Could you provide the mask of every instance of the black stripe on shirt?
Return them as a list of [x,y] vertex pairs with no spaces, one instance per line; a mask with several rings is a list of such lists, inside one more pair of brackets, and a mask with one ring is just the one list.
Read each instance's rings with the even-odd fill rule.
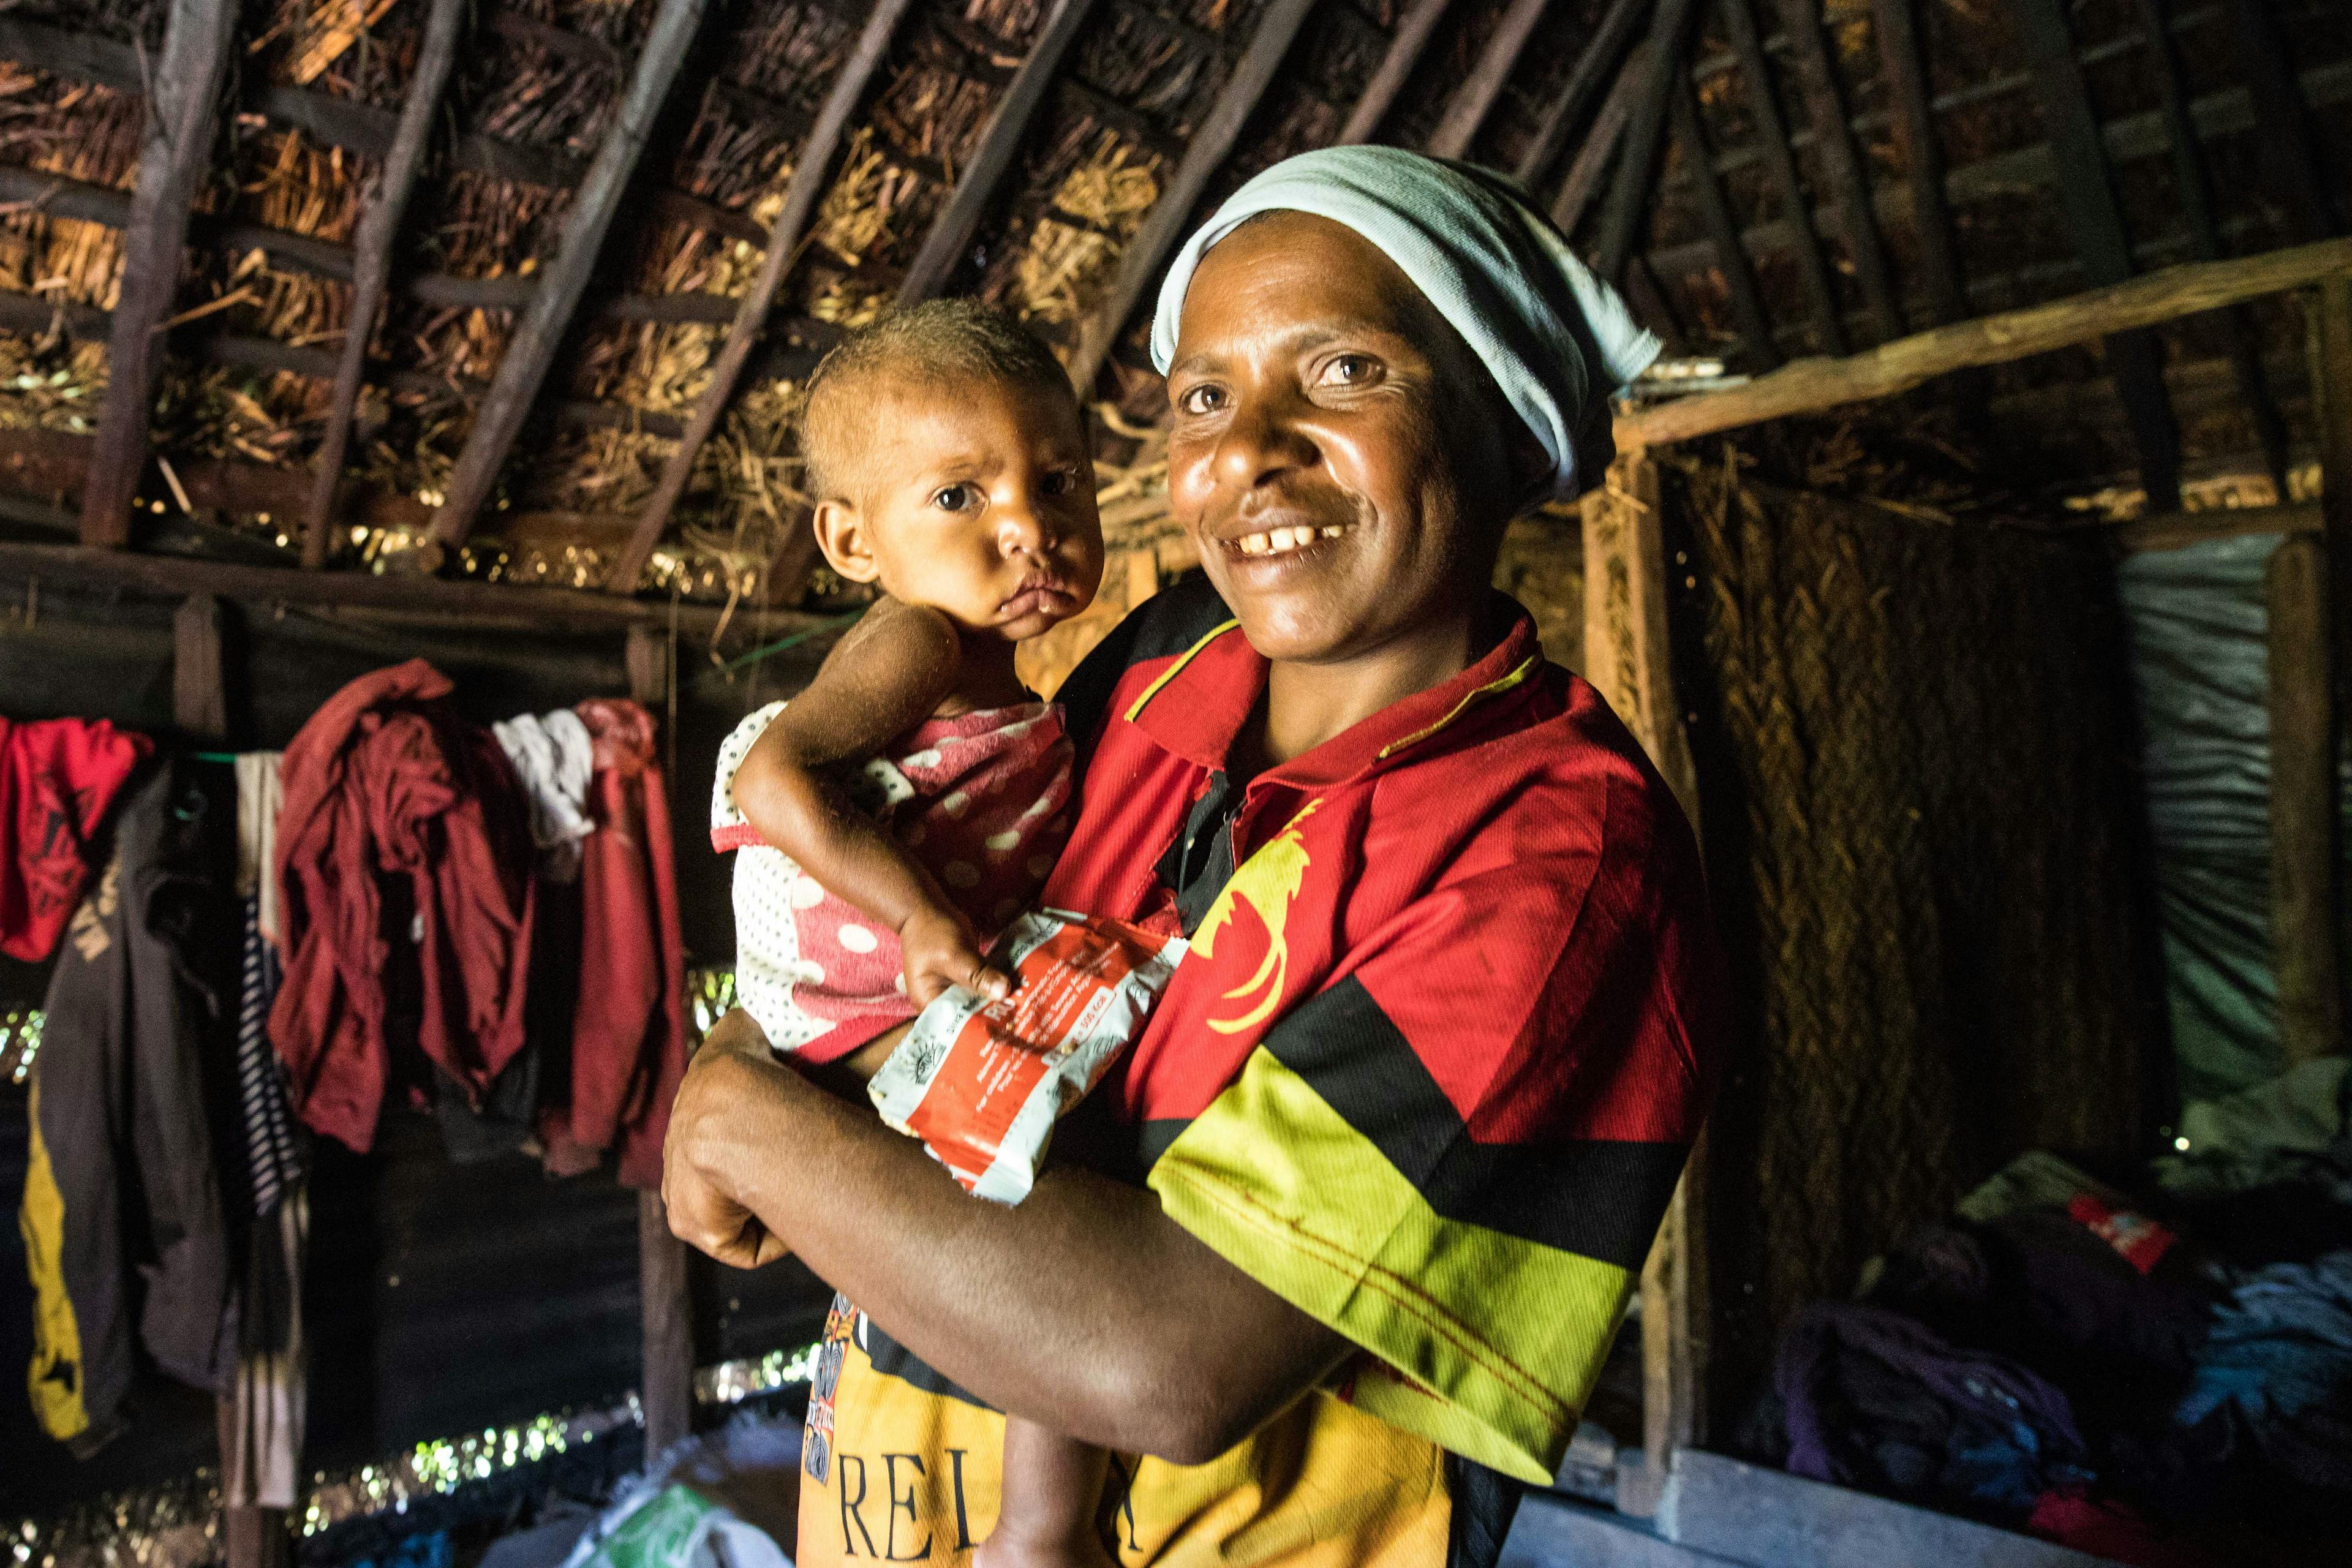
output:
[[1633,1269],[1642,1265],[1685,1160],[1682,1143],[1582,1139],[1496,1145],[1473,1140],[1461,1117],[1410,1043],[1359,981],[1350,976],[1296,1007],[1266,1034],[1264,1047],[1312,1088],[1350,1127],[1378,1149],[1442,1216]]
[[1136,664],[1184,653],[1233,614],[1197,567],[1185,574],[1129,614],[1093,649],[1056,691],[1054,698],[1065,708],[1067,733],[1082,747],[1091,742],[1103,721],[1109,701],[1121,678]]

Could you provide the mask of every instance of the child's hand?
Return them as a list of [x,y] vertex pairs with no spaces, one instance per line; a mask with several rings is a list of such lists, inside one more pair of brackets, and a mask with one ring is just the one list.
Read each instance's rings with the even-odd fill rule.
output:
[[950,985],[961,984],[992,1001],[1002,999],[1011,993],[1010,978],[986,963],[969,921],[950,909],[927,910],[909,918],[899,931],[907,994],[918,1007],[925,1006]]

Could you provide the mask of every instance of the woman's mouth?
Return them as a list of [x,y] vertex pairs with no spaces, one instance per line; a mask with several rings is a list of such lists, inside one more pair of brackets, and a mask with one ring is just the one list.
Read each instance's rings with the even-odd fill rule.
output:
[[1351,530],[1351,525],[1301,525],[1280,527],[1243,535],[1228,542],[1228,549],[1244,557],[1259,558],[1286,554],[1322,542],[1338,539]]

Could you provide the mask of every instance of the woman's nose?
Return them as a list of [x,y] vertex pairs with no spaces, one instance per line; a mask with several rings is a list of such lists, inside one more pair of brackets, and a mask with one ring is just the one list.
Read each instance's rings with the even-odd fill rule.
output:
[[1220,482],[1244,489],[1254,488],[1291,468],[1312,465],[1317,450],[1293,420],[1289,408],[1275,395],[1244,393],[1224,427],[1213,459]]

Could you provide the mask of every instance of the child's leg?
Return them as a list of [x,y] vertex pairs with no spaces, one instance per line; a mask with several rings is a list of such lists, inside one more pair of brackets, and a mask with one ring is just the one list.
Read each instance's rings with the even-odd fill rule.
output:
[[1107,1473],[1108,1453],[1034,1423],[1008,1416],[1003,1460],[1000,1511],[995,1528],[978,1550],[980,1568],[1066,1568],[1073,1564],[1102,1565],[1111,1562],[1097,1530],[1096,1518]]

